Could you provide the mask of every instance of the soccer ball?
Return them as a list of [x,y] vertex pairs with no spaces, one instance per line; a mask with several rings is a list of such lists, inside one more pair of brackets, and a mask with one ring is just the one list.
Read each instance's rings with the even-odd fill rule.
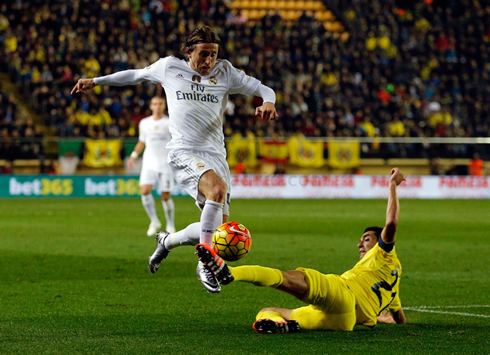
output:
[[226,261],[235,261],[244,257],[249,253],[252,242],[251,236],[247,228],[243,225],[237,222],[227,222],[218,227],[213,234],[213,248],[216,253]]

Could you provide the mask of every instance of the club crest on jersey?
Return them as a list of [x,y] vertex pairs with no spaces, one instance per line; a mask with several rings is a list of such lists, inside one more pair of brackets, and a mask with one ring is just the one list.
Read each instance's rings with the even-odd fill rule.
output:
[[197,75],[193,75],[192,77],[192,81],[195,81],[199,83],[201,82],[201,77]]
[[197,165],[198,169],[201,169],[205,167],[205,164],[203,163],[198,163]]
[[214,76],[210,78],[209,81],[210,84],[217,85],[218,81],[215,76]]

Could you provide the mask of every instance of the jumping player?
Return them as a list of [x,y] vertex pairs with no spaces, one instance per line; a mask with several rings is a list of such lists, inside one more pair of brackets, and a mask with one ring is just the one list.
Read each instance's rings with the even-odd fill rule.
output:
[[326,275],[311,269],[301,268],[291,271],[286,271],[258,266],[229,267],[208,245],[199,244],[195,247],[198,258],[212,269],[220,283],[225,285],[235,281],[251,283],[257,286],[269,286],[292,295],[308,305],[297,309],[269,308],[263,309],[257,314],[254,329],[260,333],[277,333],[294,332],[300,329],[317,330],[331,330],[352,331],[355,325],[359,324],[374,327],[378,321],[388,323],[406,323],[399,295],[399,288],[402,269],[395,250],[395,236],[399,214],[399,202],[397,197],[396,188],[406,178],[397,167],[391,170],[385,228],[377,227],[369,227],[365,229],[358,244],[360,260],[353,268],[340,276],[331,274]]
[[[278,116],[275,107],[275,94],[272,89],[262,84],[256,79],[235,68],[228,60],[217,60],[221,39],[207,26],[195,29],[181,46],[182,55],[162,58],[145,69],[123,71],[106,76],[90,79],[80,79],[72,90],[72,94],[77,93],[85,93],[96,85],[111,85],[115,86],[134,85],[147,81],[161,84],[165,90],[169,112],[171,140],[167,147],[169,164],[176,181],[195,199],[198,206],[202,211],[199,223],[190,225],[180,233],[171,234],[163,232],[157,234],[157,248],[150,258],[149,265],[150,272],[156,272],[173,246],[186,244],[189,236],[199,235],[200,243],[211,246],[214,229],[228,220],[230,203],[230,174],[224,145],[223,124],[223,115],[229,94],[257,95],[263,98],[263,105],[256,108],[255,114],[266,120],[276,120]],[[196,272],[208,292],[218,293],[221,289],[212,272],[200,262]]]
[[171,233],[175,233],[174,218],[174,203],[170,195],[174,185],[173,177],[167,162],[167,154],[165,147],[171,138],[169,130],[169,120],[168,116],[164,116],[166,105],[165,99],[161,97],[153,97],[150,103],[150,108],[152,115],[141,120],[139,124],[139,140],[130,156],[128,166],[132,168],[137,157],[144,151],[142,166],[140,177],[141,197],[143,206],[150,220],[150,224],[147,233],[148,237],[153,236],[160,230],[162,226],[156,212],[154,199],[151,193],[153,187],[157,187],[158,191],[161,195],[161,199],[166,219],[166,230]]

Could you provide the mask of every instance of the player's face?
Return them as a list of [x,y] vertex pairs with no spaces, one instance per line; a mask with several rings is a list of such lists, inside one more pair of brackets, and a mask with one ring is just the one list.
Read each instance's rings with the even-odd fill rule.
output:
[[187,52],[191,68],[199,73],[204,76],[210,73],[214,67],[217,57],[219,48],[218,44],[210,43],[203,43],[195,45],[194,50]]
[[373,231],[366,231],[362,236],[358,245],[360,257],[361,260],[365,254],[376,245],[377,241],[377,237]]
[[153,115],[154,116],[159,117],[163,116],[164,111],[166,106],[164,100],[160,98],[153,98],[151,101],[150,105],[150,109]]

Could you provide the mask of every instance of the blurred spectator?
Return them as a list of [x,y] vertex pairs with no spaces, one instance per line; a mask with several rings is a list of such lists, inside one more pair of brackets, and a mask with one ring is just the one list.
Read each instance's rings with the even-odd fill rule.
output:
[[[41,2],[19,2],[16,7],[4,6],[0,18],[0,58],[9,69],[10,77],[20,85],[22,92],[43,117],[45,124],[55,126],[58,135],[123,137],[136,136],[137,123],[152,96],[163,94],[160,87],[147,83],[132,88],[98,87],[94,95],[71,97],[67,92],[79,78],[106,74],[125,69],[146,67],[163,56],[177,53],[183,37],[201,22],[217,29],[223,43],[220,55],[241,66],[248,74],[262,78],[265,84],[275,89],[280,120],[273,125],[254,120],[253,100],[231,95],[226,115],[226,136],[249,131],[258,136],[290,136],[299,129],[309,136],[350,136],[469,137],[488,136],[490,109],[489,63],[490,49],[490,7],[485,0],[463,1],[403,2],[403,9],[393,0],[327,1],[328,5],[349,32],[343,34],[327,31],[311,12],[304,11],[298,22],[286,25],[278,11],[268,14],[260,21],[252,23],[239,11],[232,13],[223,0],[144,0],[119,3],[100,0],[65,2],[48,0]],[[7,126],[9,138],[14,130],[15,105],[4,105],[2,98],[0,121]],[[428,157],[429,153],[425,147],[408,145],[389,154],[411,157]],[[459,146],[451,154],[468,157],[471,152],[466,146]],[[363,149],[363,155],[370,156],[378,152],[374,144]]]
[[55,175],[57,172],[56,166],[54,161],[50,159],[47,160],[41,159],[40,164],[40,174]]
[[8,175],[13,174],[12,163],[12,162],[7,160],[1,168],[0,170],[0,174],[4,175]]
[[475,153],[469,164],[469,175],[474,176],[483,176],[484,174],[484,162],[480,157],[478,153]]

